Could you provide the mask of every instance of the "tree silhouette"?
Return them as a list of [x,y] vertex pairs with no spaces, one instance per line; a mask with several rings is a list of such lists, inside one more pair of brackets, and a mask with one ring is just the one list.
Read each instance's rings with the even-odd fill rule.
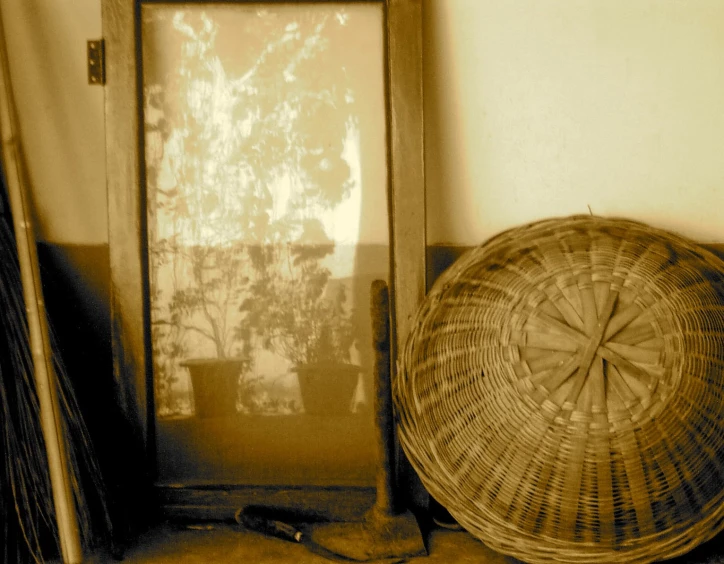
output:
[[[330,273],[319,262],[334,249],[317,218],[320,212],[338,205],[349,195],[352,185],[350,168],[343,155],[347,137],[359,127],[357,91],[361,74],[353,72],[358,55],[348,36],[349,14],[339,5],[305,10],[286,5],[269,10],[241,5],[233,10],[167,10],[153,7],[143,12],[144,109],[150,279],[157,305],[152,307],[152,327],[155,352],[168,359],[189,352],[185,341],[191,333],[212,344],[216,357],[251,353],[253,333],[265,330],[257,324],[270,322],[241,304],[270,303],[271,291],[281,293],[294,288],[303,279],[282,268],[293,245],[297,267],[304,266],[304,283],[311,283],[308,275],[321,276],[326,287]],[[272,271],[277,277],[274,284],[260,284]],[[328,303],[330,315],[339,300]],[[326,299],[323,287],[317,301]],[[311,234],[309,225],[320,228]]]

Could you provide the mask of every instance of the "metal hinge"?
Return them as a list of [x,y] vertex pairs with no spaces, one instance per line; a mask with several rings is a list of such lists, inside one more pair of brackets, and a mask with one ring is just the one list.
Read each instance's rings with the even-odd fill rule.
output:
[[105,60],[104,39],[97,40],[87,40],[87,55],[88,83],[91,85],[105,85]]

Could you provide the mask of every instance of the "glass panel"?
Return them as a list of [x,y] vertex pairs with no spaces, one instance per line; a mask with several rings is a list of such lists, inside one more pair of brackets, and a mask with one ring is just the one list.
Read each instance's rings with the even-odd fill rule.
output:
[[374,483],[369,285],[376,278],[389,278],[383,16],[381,4],[144,5],[142,8],[143,87],[152,345],[160,482],[209,483],[368,485]]

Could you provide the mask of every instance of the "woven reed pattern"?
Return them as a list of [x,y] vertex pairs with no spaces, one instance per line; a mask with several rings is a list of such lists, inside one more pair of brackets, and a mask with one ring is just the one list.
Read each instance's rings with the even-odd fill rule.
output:
[[402,446],[426,487],[466,529],[493,548],[528,562],[648,562],[680,555],[719,532],[724,527],[724,401],[724,263],[712,253],[676,235],[626,220],[578,216],[539,222],[506,232],[464,255],[440,277],[420,309],[403,352],[394,390]]

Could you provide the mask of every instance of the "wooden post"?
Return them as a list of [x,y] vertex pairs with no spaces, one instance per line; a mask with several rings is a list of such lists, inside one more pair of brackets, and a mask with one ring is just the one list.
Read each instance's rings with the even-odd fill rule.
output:
[[52,356],[38,264],[36,241],[28,203],[27,186],[23,173],[16,114],[12,92],[3,23],[0,14],[0,127],[2,134],[2,161],[6,174],[8,193],[13,220],[25,303],[36,387],[40,408],[41,426],[45,444],[62,556],[65,564],[80,564],[83,558],[77,519],[70,479],[65,433],[59,401],[56,375],[53,367]]
[[[390,298],[392,315],[391,338],[392,380],[396,378],[397,363],[413,323],[414,317],[425,296],[426,227],[422,65],[423,61],[422,12],[423,0],[387,0],[388,14],[388,75],[390,126],[389,144],[392,224],[392,250],[393,262]],[[398,443],[396,461],[396,471],[408,505],[413,508],[427,509],[429,496]]]
[[371,285],[372,342],[375,355],[374,388],[375,434],[378,463],[376,477],[376,509],[384,515],[394,515],[398,508],[395,500],[394,471],[394,438],[393,431],[394,425],[390,375],[390,350],[389,297],[387,283],[376,279]]

